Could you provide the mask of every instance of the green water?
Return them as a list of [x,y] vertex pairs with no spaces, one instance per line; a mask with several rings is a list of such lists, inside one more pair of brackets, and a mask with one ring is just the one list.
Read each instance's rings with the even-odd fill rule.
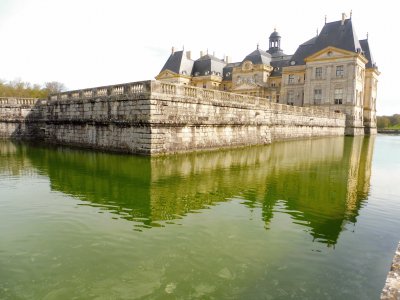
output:
[[59,147],[46,147],[0,141],[0,299],[378,299],[400,236],[400,136],[379,136],[369,138],[329,138],[278,143],[268,146],[152,158],[100,153]]

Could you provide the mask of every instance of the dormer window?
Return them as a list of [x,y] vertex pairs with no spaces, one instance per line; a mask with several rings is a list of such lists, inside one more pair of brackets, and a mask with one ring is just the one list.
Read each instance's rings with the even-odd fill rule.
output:
[[186,71],[182,71],[181,73],[182,75],[186,75],[188,73]]
[[229,73],[228,71],[225,76],[228,77],[231,75],[230,71]]
[[199,76],[201,74],[199,72],[195,72],[194,74],[195,76]]
[[204,71],[206,72],[203,74],[208,75],[211,73],[209,71]]

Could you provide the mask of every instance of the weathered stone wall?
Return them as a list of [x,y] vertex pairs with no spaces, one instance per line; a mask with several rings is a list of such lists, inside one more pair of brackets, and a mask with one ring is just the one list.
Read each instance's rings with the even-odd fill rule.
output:
[[13,136],[22,130],[32,135],[36,134],[49,142],[123,152],[147,154],[158,154],[203,149],[272,143],[272,141],[308,137],[344,135],[345,118],[343,114],[331,112],[327,109],[297,107],[271,103],[267,99],[198,88],[188,86],[163,83],[156,81],[146,81],[133,83],[68,92],[52,96],[48,101],[37,101],[24,108],[16,102],[12,105],[0,104],[0,129],[4,136]]
[[21,138],[28,139],[39,138],[41,135],[41,129],[43,125],[40,120],[41,110],[41,100],[32,98],[20,98],[2,97],[0,100],[0,138],[12,138],[17,139]]
[[221,92],[214,90],[207,90],[185,86],[178,86],[155,82],[152,87],[152,92],[151,96],[152,108],[151,120],[153,137],[152,142],[152,153],[159,153],[191,150],[198,149],[259,144],[266,144],[279,140],[308,137],[344,135],[344,115],[317,108],[307,108],[270,103],[267,99]]

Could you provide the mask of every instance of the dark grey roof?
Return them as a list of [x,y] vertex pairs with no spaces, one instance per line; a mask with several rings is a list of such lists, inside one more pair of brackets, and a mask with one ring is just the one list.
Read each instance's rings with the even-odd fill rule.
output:
[[183,51],[177,51],[173,53],[172,53],[165,64],[160,73],[165,70],[169,70],[178,74],[185,74],[190,75],[192,72],[194,61],[190,59],[187,58]]
[[193,76],[201,76],[210,75],[214,72],[215,73],[220,73],[222,77],[223,69],[226,65],[225,61],[216,57],[208,54],[201,57],[197,60],[194,63],[192,73]]
[[241,62],[236,62],[234,63],[230,63],[226,65],[223,69],[223,80],[231,81],[232,79],[232,72],[233,68],[241,65]]
[[315,37],[300,45],[293,56],[292,60],[296,61],[296,65],[305,65],[304,59],[308,56],[330,46],[354,52],[357,52],[357,50],[362,48],[355,32],[351,19],[347,19],[344,21],[344,25],[340,25],[342,21],[338,21],[327,23],[325,25],[318,36]]
[[276,59],[272,61],[271,62],[271,66],[273,67],[273,71],[271,72],[270,76],[281,76],[282,74],[282,68],[288,66],[289,66],[290,57],[290,55],[288,60],[288,56],[285,57],[282,57],[284,58],[280,60]]
[[368,39],[364,39],[359,41],[361,45],[362,49],[364,53],[364,56],[368,59],[368,63],[366,65],[367,68],[371,68],[376,66],[375,62],[373,59],[370,49],[368,41]]
[[252,62],[254,64],[263,64],[270,65],[271,59],[271,55],[265,51],[258,49],[246,56],[243,62],[248,60]]

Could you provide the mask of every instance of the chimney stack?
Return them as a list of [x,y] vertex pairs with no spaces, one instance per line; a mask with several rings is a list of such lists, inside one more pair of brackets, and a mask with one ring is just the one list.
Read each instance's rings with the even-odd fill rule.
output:
[[174,54],[175,50],[174,46],[173,48],[172,46],[171,53],[172,54]]
[[200,57],[203,57],[204,55],[203,51],[200,51]]
[[230,63],[230,60],[228,56],[225,56],[225,63],[228,63],[226,64]]
[[186,55],[187,59],[191,59],[191,51],[186,51]]
[[347,17],[345,13],[342,13],[342,18],[341,25],[344,25],[346,17]]

